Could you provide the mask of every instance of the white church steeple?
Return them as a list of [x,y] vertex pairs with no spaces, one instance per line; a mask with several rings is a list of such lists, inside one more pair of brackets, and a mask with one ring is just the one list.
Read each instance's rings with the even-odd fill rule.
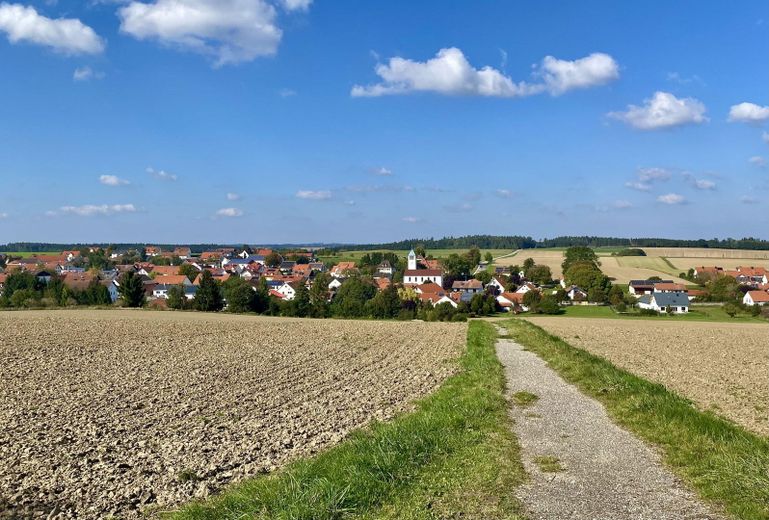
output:
[[416,255],[413,249],[411,249],[408,255],[408,269],[411,270],[416,270],[417,268],[417,262]]

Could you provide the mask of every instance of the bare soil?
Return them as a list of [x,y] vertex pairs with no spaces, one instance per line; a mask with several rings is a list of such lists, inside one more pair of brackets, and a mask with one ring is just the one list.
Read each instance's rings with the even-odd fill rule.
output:
[[108,516],[132,518],[173,507],[196,497],[204,497],[232,481],[274,470],[289,461],[325,449],[374,419],[386,420],[432,390],[454,371],[466,337],[466,324],[279,319],[226,315],[137,311],[82,311],[0,312],[0,518],[102,518]]
[[767,382],[769,371],[769,326],[761,324],[690,322],[658,322],[591,318],[531,317],[531,321],[574,346],[603,357],[620,367],[638,375],[662,384],[693,401],[702,409],[711,410],[761,435],[769,435],[769,386]]

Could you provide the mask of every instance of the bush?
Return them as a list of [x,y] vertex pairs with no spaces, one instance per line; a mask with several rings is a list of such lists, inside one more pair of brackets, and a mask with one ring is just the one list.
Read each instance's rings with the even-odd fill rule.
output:
[[659,314],[658,312],[652,309],[640,309],[639,311],[639,315],[644,316],[658,316]]

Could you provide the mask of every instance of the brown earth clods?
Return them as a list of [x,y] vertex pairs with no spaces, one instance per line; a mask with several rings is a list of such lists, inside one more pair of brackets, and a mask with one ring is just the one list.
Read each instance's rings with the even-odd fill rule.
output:
[[531,322],[560,337],[570,344],[605,358],[614,364],[637,375],[662,384],[697,404],[701,409],[710,410],[764,436],[769,435],[769,386],[767,382],[769,371],[769,326],[762,324],[721,323],[711,322],[655,322],[643,320],[551,317],[532,317]]
[[0,312],[0,518],[101,518],[111,515],[121,518],[136,518],[147,512],[169,509],[193,498],[204,497],[232,481],[273,470],[289,461],[325,449],[373,419],[388,419],[434,389],[455,370],[466,338],[466,324],[280,319],[241,316],[119,310]]

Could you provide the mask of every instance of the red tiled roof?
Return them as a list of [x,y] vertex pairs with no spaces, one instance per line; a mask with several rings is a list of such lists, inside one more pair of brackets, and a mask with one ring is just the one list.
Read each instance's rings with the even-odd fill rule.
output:
[[750,291],[746,294],[749,294],[751,298],[754,302],[769,302],[769,293],[764,291]]

